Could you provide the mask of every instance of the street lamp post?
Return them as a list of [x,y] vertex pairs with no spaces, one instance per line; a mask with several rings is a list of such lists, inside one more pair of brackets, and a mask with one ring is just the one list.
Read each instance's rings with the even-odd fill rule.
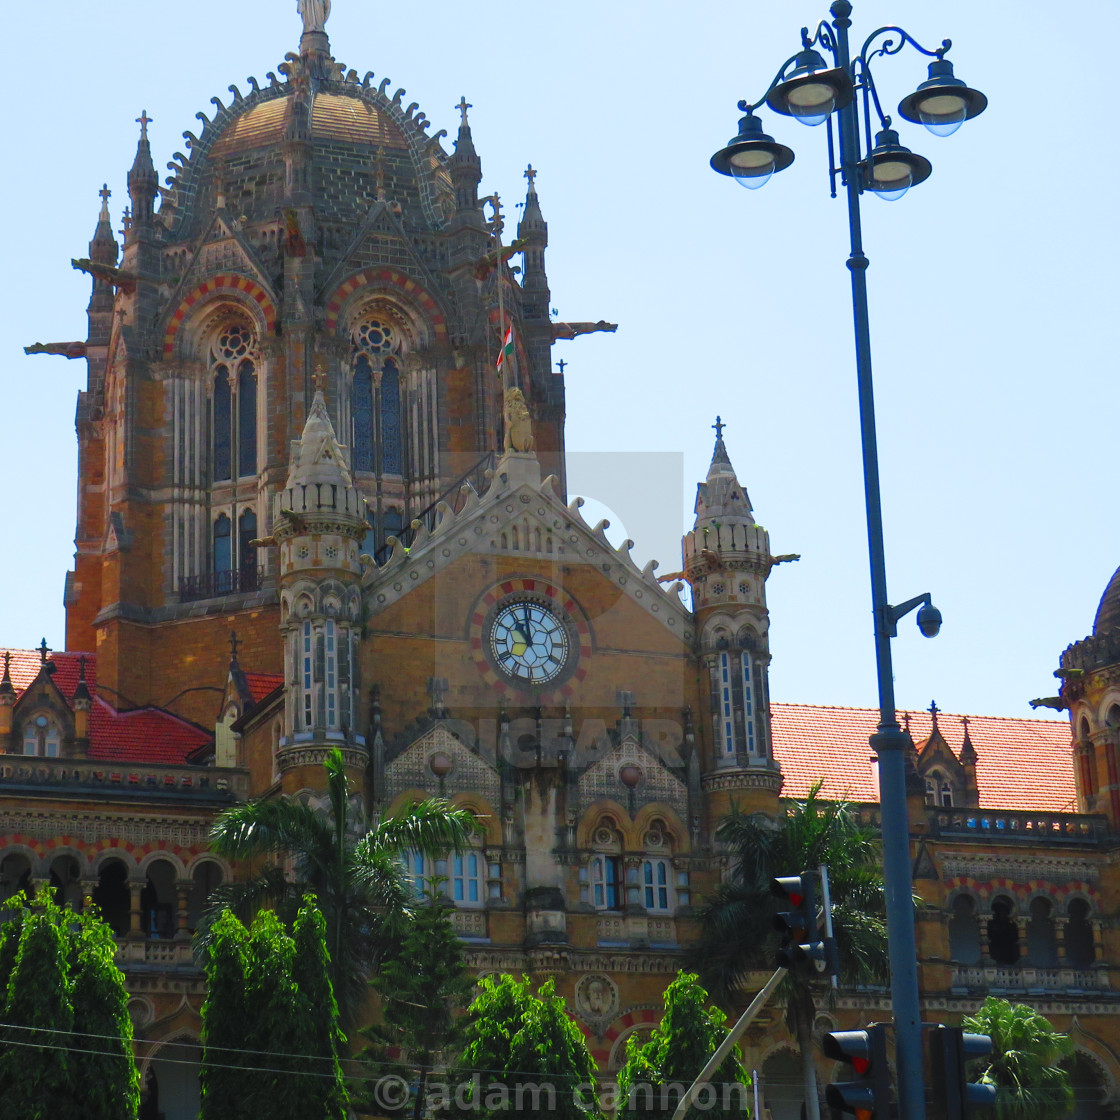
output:
[[[951,41],[929,51],[898,26],[882,27],[869,36],[853,60],[848,37],[852,7],[848,0],[836,0],[831,6],[832,24],[822,20],[812,36],[802,28],[802,50],[786,61],[763,96],[754,103],[741,102],[740,133],[711,158],[712,167],[754,190],[794,161],[794,153],[765,133],[753,110],[764,101],[772,110],[810,125],[826,123],[833,197],[839,180],[846,192],[851,248],[847,261],[852,287],[856,361],[880,719],[870,743],[878,758],[892,1003],[895,1022],[899,1114],[910,1120],[924,1120],[926,1115],[922,1069],[921,1026],[905,780],[905,751],[910,741],[897,722],[890,643],[900,618],[916,607],[919,631],[932,638],[940,629],[941,617],[927,593],[891,606],[887,591],[876,434],[866,279],[868,263],[862,244],[860,196],[867,189],[891,201],[930,176],[930,163],[901,145],[888,116],[884,116],[870,67],[873,59],[899,53],[907,44],[931,59],[928,79],[899,104],[901,117],[924,124],[935,135],[947,136],[986,107],[986,97],[955,77],[946,56]],[[881,125],[872,141],[872,110]],[[829,68],[817,47],[831,54],[834,65]],[[836,120],[839,162],[833,136],[833,116]]]

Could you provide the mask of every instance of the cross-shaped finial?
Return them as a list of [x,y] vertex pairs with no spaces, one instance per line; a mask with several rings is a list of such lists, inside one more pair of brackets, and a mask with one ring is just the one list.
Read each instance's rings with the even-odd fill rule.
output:
[[325,369],[321,364],[316,366],[312,379],[313,386],[318,391],[325,392],[327,385],[327,374]]
[[108,201],[112,194],[111,190],[107,186],[107,184],[103,184],[103,186],[99,192],[99,197],[102,199],[103,205],[107,207]]
[[47,653],[51,651],[46,642],[45,636],[43,638],[38,649],[40,653],[41,663],[46,664]]
[[237,663],[237,652],[241,641],[238,637],[235,629],[231,629],[229,639],[231,654],[231,662]]
[[567,363],[561,358],[557,363],[558,368],[561,375],[563,375],[565,369],[569,363]]
[[970,721],[969,717],[965,716],[962,716],[960,721],[965,730],[966,734],[967,734]]
[[147,128],[148,124],[153,123],[154,119],[149,117],[145,108],[142,112],[141,117],[136,119],[136,123],[141,124],[141,140],[147,139]]
[[467,111],[474,106],[467,102],[466,101],[465,96],[462,96],[460,101],[455,107],[460,111],[461,117],[461,124],[466,127],[467,124]]
[[535,189],[535,178],[538,172],[530,163],[523,174],[526,179],[528,180],[530,193]]
[[85,673],[87,658],[83,653],[79,658],[79,677],[80,681],[84,682],[86,678]]
[[938,729],[937,718],[940,710],[937,706],[935,701],[932,701],[928,710],[930,712],[932,720],[932,730],[936,731]]
[[722,439],[722,434],[723,428],[727,426],[717,414],[716,423],[711,426],[717,432],[717,440]]
[[905,712],[903,715],[904,726],[906,735],[910,736],[911,732],[910,723],[911,717],[909,712]]

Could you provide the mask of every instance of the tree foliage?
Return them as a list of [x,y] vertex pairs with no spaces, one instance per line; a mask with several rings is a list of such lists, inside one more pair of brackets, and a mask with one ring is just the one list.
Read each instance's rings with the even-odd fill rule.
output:
[[112,934],[92,906],[79,916],[55,903],[48,888],[29,901],[20,895],[6,904],[14,913],[0,928],[0,1000],[4,1025],[0,1032],[0,1092],[5,1120],[135,1120],[140,1100],[139,1077],[132,1051],[132,1028],[123,976],[113,960],[117,948]]
[[469,1008],[461,1065],[456,1082],[462,1096],[451,1103],[448,1111],[486,1120],[514,1112],[530,1111],[549,1115],[550,1120],[602,1120],[596,1083],[595,1066],[582,1032],[566,1011],[564,1000],[556,995],[554,981],[549,979],[534,994],[527,977],[483,977],[479,982],[480,991]]
[[[203,958],[209,951],[216,919],[229,908],[246,924],[261,907],[271,907],[291,929],[305,896],[313,893],[324,919],[331,982],[344,1032],[353,1030],[365,1001],[367,980],[388,948],[399,942],[416,899],[404,875],[400,857],[412,849],[433,857],[466,848],[477,826],[472,815],[436,798],[407,806],[388,819],[371,824],[350,796],[342,753],[335,749],[327,759],[327,808],[323,810],[293,799],[275,798],[239,804],[219,815],[209,837],[214,850],[227,857],[245,861],[267,857],[262,870],[246,880],[224,884],[211,897],[195,944]],[[283,861],[293,869],[289,876],[277,861]]]
[[202,1009],[204,1054],[200,1078],[202,1093],[201,1120],[231,1120],[249,1115],[267,1115],[273,1120],[304,1120],[311,1115],[328,1120],[344,1120],[348,1104],[337,1051],[342,1041],[323,943],[323,919],[309,900],[296,917],[296,937],[290,936],[275,912],[260,911],[248,932],[236,916],[227,911],[213,926],[207,969],[207,997]]
[[993,1120],[1043,1120],[1066,1115],[1075,1101],[1070,1074],[1058,1064],[1073,1053],[1073,1044],[1068,1035],[1055,1031],[1049,1021],[1030,1007],[989,996],[975,1015],[962,1019],[962,1025],[967,1032],[990,1035],[994,1046],[991,1054],[970,1064],[969,1077],[995,1086],[997,1090],[996,1104],[991,1113]]
[[[628,1039],[625,1062],[619,1074],[619,1120],[669,1120],[683,1096],[727,1035],[727,1017],[719,1008],[707,1007],[708,995],[695,974],[682,973],[665,989],[663,1018],[645,1044],[635,1034]],[[727,1120],[744,1115],[750,1080],[734,1048],[696,1099],[699,1103],[688,1111],[686,1120]]]
[[[467,973],[460,940],[450,925],[448,901],[433,891],[415,913],[397,953],[383,963],[372,984],[380,999],[381,1021],[362,1032],[371,1044],[361,1054],[362,1076],[354,1098],[368,1108],[392,1115],[411,1113],[419,1120],[431,1073],[437,1065],[446,1068],[457,1060],[467,1020],[459,1013],[470,1004],[473,982]],[[393,1110],[387,1101],[372,1099],[377,1078],[396,1075],[414,1087],[414,1098]],[[390,1061],[390,1055],[400,1052],[400,1061]]]

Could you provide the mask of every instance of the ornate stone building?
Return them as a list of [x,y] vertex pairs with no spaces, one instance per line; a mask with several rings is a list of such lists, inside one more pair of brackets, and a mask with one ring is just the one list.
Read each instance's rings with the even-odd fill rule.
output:
[[[612,325],[553,321],[545,260],[548,236],[532,169],[515,237],[504,244],[498,199],[480,197],[481,167],[463,102],[450,154],[424,114],[372,73],[342,72],[310,4],[298,52],[203,123],[160,186],[143,113],[121,249],[113,235],[106,191],[84,269],[93,277],[87,342],[37,348],[87,359],[89,374],[78,403],[79,485],[75,565],[66,582],[67,652],[12,652],[0,684],[0,870],[3,894],[43,881],[77,904],[91,892],[119,932],[146,1078],[167,1120],[192,1117],[201,989],[188,944],[202,898],[233,870],[205,851],[209,819],[234,799],[316,793],[326,751],[339,746],[369,806],[383,813],[421,795],[444,794],[483,822],[477,849],[438,867],[410,864],[413,877],[444,876],[472,967],[556,976],[605,1073],[618,1066],[627,1037],[656,1021],[662,991],[697,932],[697,908],[724,870],[713,829],[732,806],[769,813],[818,779],[875,818],[876,782],[867,744],[874,713],[770,702],[766,580],[778,562],[726,451],[721,424],[676,578],[638,567],[565,492],[564,379],[552,363],[552,343]],[[1118,1102],[1117,883],[1111,855],[1120,821],[1107,633],[1067,652],[1063,692],[1073,711],[1079,767],[1074,781],[1067,733],[1059,722],[972,719],[955,748],[945,718],[914,716],[912,823],[927,1017],[953,1019],[992,989],[1029,997],[1078,1039],[1081,1077]],[[749,1063],[764,1073],[772,1115],[781,1120],[788,1045],[777,1011],[747,1039]],[[835,1018],[846,1025],[887,1016],[885,992],[844,992]]]

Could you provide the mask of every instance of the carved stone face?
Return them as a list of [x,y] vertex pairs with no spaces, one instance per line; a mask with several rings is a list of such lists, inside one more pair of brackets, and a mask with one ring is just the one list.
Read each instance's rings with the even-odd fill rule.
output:
[[588,984],[586,990],[586,1001],[589,1010],[595,1014],[604,1014],[609,1011],[611,1003],[611,994],[605,982],[595,977]]

